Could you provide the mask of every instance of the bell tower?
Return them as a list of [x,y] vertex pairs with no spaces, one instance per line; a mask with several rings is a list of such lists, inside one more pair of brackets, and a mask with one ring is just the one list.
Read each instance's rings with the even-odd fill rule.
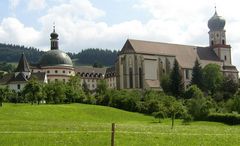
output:
[[231,46],[229,45],[227,45],[226,36],[226,32],[224,28],[225,26],[225,19],[218,15],[217,11],[215,6],[215,12],[213,16],[209,19],[208,24],[209,30],[210,28],[209,35],[209,45],[214,51],[219,58],[221,60],[225,63],[223,64],[231,64]]
[[55,24],[53,27],[53,31],[50,35],[51,39],[50,37],[51,45],[51,50],[58,50],[59,49],[58,42],[58,35],[55,31]]

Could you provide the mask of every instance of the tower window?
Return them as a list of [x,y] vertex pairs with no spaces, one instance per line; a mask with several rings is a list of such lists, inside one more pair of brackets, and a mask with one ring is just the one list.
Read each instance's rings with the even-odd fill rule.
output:
[[211,42],[211,45],[214,45],[213,39]]
[[222,40],[222,44],[225,45],[225,40]]
[[225,54],[224,58],[226,62],[227,59],[227,56]]

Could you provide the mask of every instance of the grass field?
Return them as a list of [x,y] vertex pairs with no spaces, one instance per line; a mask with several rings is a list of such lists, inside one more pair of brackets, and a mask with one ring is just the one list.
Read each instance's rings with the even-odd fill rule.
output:
[[171,124],[170,120],[165,120],[159,124],[153,117],[147,116],[141,114],[128,112],[108,107],[80,104],[58,105],[39,105],[41,106],[25,104],[5,104],[0,110],[0,146],[41,146],[39,145],[59,146],[67,145],[74,146],[110,146],[111,125],[112,121],[116,123],[116,129],[115,142],[116,146],[199,146],[240,146],[240,126],[230,126],[219,123],[209,122],[194,122],[190,125],[182,125],[180,120],[177,120],[175,128],[171,129]]

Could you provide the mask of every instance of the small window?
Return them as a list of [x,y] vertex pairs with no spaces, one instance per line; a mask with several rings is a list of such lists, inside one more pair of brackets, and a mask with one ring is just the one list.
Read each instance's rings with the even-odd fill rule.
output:
[[222,44],[225,45],[225,40],[222,40]]
[[211,45],[214,45],[214,43],[215,42],[211,41]]
[[47,72],[48,73],[50,73],[49,69]]
[[63,70],[63,73],[65,73],[65,70]]
[[227,59],[227,56],[225,54],[224,58],[226,62]]
[[18,88],[20,91],[21,85],[19,83],[17,86],[17,90]]
[[55,73],[58,73],[57,69],[56,71],[55,69]]

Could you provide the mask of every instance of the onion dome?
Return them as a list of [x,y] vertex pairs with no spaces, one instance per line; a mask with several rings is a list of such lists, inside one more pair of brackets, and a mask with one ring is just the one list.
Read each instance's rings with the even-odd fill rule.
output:
[[50,35],[51,39],[58,39],[58,35],[55,31],[55,26],[53,30],[53,31]]
[[212,31],[216,31],[223,30],[225,26],[225,19],[217,14],[217,11],[215,11],[215,13],[208,22],[208,26],[211,32]]

